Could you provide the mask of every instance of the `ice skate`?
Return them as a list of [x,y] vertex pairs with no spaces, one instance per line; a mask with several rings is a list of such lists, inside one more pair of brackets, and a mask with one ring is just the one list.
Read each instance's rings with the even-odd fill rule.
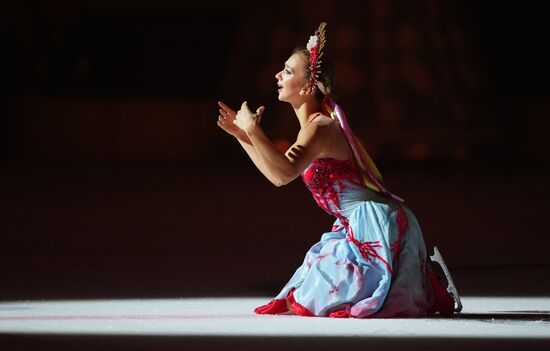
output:
[[443,285],[446,286],[447,291],[451,294],[453,298],[455,303],[454,310],[455,313],[460,313],[463,307],[461,303],[459,295],[450,273],[438,249],[434,245],[434,252],[429,261],[430,268],[440,279]]

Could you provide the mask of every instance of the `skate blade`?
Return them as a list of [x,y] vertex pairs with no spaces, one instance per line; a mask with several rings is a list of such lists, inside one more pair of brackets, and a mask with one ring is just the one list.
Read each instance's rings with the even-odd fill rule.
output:
[[453,297],[455,301],[455,306],[454,310],[456,313],[460,313],[463,307],[460,300],[459,294],[449,271],[445,263],[441,254],[435,245],[433,249],[434,253],[430,258],[432,262],[437,263],[444,276],[447,281],[447,290]]

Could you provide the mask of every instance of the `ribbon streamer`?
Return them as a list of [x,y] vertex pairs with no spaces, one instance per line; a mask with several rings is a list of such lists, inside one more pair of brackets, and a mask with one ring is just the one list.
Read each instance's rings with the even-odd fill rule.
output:
[[354,155],[354,158],[362,174],[363,182],[365,186],[374,191],[390,198],[400,203],[404,203],[404,200],[388,191],[383,184],[383,179],[379,171],[358,138],[353,133],[347,121],[345,114],[339,105],[334,100],[330,94],[328,94],[323,101],[322,106],[323,110],[332,118],[338,121],[343,130]]

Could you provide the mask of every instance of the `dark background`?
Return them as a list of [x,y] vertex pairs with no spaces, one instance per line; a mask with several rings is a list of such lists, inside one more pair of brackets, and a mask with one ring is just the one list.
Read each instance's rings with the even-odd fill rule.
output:
[[333,222],[315,204],[299,180],[282,189],[273,188],[252,166],[238,144],[216,126],[218,99],[237,108],[245,98],[252,106],[266,105],[263,126],[280,148],[291,143],[299,127],[289,106],[278,102],[274,77],[294,47],[303,46],[321,20],[329,22],[327,52],[336,67],[338,96],[355,131],[364,141],[386,179],[389,188],[406,199],[420,220],[428,246],[439,245],[454,272],[460,289],[466,294],[549,294],[548,284],[540,282],[550,268],[548,229],[548,116],[550,109],[548,21],[538,2],[525,1],[507,5],[495,2],[453,1],[277,1],[258,4],[253,1],[159,1],[145,0],[17,1],[1,0],[0,5],[0,70],[3,93],[0,102],[0,264],[1,299],[276,294],[302,260],[305,252]]

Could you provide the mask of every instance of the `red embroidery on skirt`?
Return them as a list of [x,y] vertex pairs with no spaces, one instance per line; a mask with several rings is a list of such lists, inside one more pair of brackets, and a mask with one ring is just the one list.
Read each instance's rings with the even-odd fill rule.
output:
[[378,241],[364,242],[362,243],[355,238],[353,231],[349,226],[348,231],[347,239],[351,242],[357,246],[361,254],[365,259],[371,263],[374,263],[373,258],[381,261],[388,269],[391,275],[393,271],[391,267],[385,259],[379,255],[376,249],[382,247]]

